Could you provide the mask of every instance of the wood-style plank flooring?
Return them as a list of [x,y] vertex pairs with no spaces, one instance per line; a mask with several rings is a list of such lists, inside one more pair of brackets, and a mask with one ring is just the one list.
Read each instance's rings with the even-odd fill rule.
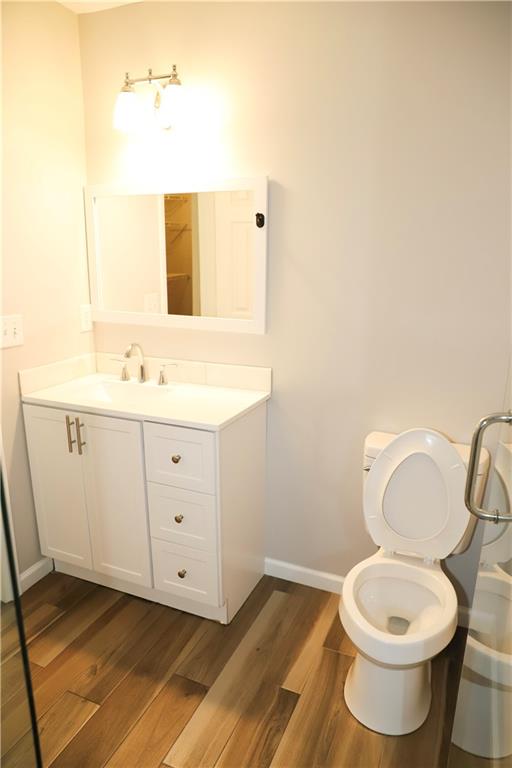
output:
[[512,768],[512,756],[508,756],[500,759],[478,757],[468,753],[452,744],[451,744],[449,753],[448,768]]
[[[60,768],[282,768],[445,768],[463,644],[458,636],[433,663],[433,705],[427,722],[415,733],[399,738],[382,736],[364,728],[349,713],[343,700],[343,685],[355,650],[342,628],[337,613],[339,596],[265,576],[228,627],[58,573],[51,573],[22,596],[35,696],[45,766]],[[31,764],[25,694],[16,651],[15,626],[7,609],[3,616],[2,768],[24,768]]]

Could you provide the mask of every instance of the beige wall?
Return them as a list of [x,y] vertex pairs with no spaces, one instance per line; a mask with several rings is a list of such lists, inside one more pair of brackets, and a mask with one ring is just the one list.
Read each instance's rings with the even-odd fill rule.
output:
[[[361,462],[364,435],[372,429],[399,431],[415,426],[432,426],[460,440],[468,440],[477,417],[501,406],[508,344],[509,288],[509,50],[508,3],[185,4],[148,3],[80,17],[80,31],[86,116],[88,183],[161,178],[197,172],[196,154],[205,158],[204,171],[234,176],[270,175],[268,335],[260,337],[99,325],[94,336],[99,350],[120,351],[129,340],[139,340],[148,354],[273,366],[275,390],[269,416],[268,498],[268,556],[342,574],[374,548],[364,529],[361,511]],[[214,119],[199,124],[192,138],[178,135],[161,138],[160,143],[128,140],[112,132],[111,111],[125,68],[140,76],[149,66],[164,71],[175,61],[200,110],[200,88]]]
[[20,571],[24,571],[40,558],[17,382],[17,371],[92,349],[92,333],[80,334],[80,303],[87,300],[82,193],[85,171],[82,98],[77,16],[55,3],[4,3],[2,7],[3,23],[3,217],[2,314],[23,314],[25,346],[2,350],[2,429]]
[[[509,9],[506,3],[177,4],[160,2],[139,4],[79,17],[86,124],[87,180],[90,184],[185,177],[201,173],[233,176],[270,175],[268,335],[261,337],[99,325],[94,336],[98,350],[120,351],[128,341],[139,340],[148,354],[273,366],[275,391],[269,414],[268,509],[268,556],[342,574],[374,548],[364,529],[361,512],[361,451],[365,433],[373,429],[396,431],[427,424],[465,441],[480,414],[500,407],[503,394],[509,306]],[[26,346],[4,352],[3,424],[21,568],[39,557],[21,423],[17,407],[16,370],[89,349],[88,334],[79,335],[83,242],[80,193],[82,166],[80,81],[75,17],[54,4],[5,5],[6,178],[10,191],[5,206],[4,312],[22,312],[25,318]],[[157,140],[128,140],[112,131],[112,108],[125,71],[166,70],[175,61],[189,92],[193,123]]]

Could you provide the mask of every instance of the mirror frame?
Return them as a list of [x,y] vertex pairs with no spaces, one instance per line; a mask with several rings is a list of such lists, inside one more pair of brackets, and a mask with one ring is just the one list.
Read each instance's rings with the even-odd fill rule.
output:
[[[268,177],[256,177],[235,179],[185,185],[170,183],[164,186],[106,185],[87,186],[84,190],[84,196],[90,292],[93,322],[139,325],[159,327],[261,334],[266,332],[266,288],[268,209]],[[96,199],[103,197],[126,195],[155,195],[230,191],[251,190],[254,195],[255,212],[264,213],[265,223],[262,228],[255,227],[255,235],[254,310],[252,320],[243,319],[164,314],[110,310],[105,309],[102,305],[101,276],[101,255],[96,224]]]

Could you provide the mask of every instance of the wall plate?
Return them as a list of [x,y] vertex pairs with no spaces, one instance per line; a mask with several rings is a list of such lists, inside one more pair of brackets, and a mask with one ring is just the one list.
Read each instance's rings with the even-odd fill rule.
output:
[[21,315],[9,315],[1,317],[1,348],[6,348],[24,345],[23,323],[23,319]]

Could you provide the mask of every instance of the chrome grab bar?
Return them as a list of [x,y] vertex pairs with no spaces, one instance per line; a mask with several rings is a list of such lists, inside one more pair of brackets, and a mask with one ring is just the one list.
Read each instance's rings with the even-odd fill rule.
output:
[[465,504],[470,513],[482,520],[493,522],[496,524],[504,522],[512,522],[512,514],[503,514],[496,510],[489,511],[482,509],[473,501],[475,485],[477,480],[478,466],[484,430],[491,425],[498,423],[512,425],[512,411],[507,412],[491,414],[481,419],[478,423],[475,429],[472,440],[464,497]]

